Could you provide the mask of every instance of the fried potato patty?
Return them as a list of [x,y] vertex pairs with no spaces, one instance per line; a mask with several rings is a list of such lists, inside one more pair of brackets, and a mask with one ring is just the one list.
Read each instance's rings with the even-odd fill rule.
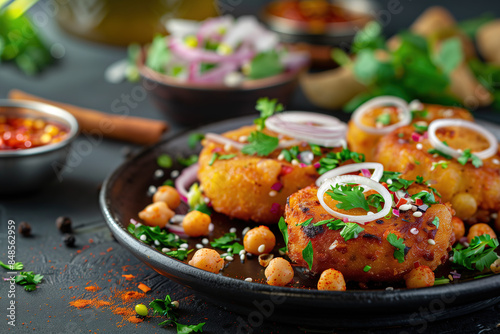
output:
[[[384,135],[368,133],[360,128],[351,120],[348,124],[348,130],[346,138],[349,145],[350,149],[356,152],[365,154],[367,161],[373,161],[376,147],[380,140]],[[456,107],[452,107],[430,104],[424,104],[424,108],[425,112],[419,112],[415,114],[412,123],[425,122],[429,123],[436,119],[447,118],[458,118],[473,121],[473,117],[470,112],[465,109]],[[366,112],[360,120],[366,126],[376,128],[378,117],[385,113],[389,114],[391,124],[399,122],[397,112],[395,108],[380,107]]]
[[[432,205],[421,217],[414,217],[412,210],[401,212],[400,217],[395,217],[369,222],[361,226],[365,229],[356,238],[345,241],[340,234],[340,230],[331,230],[326,225],[314,226],[313,224],[320,221],[334,218],[318,203],[316,186],[310,186],[290,196],[286,208],[285,217],[288,227],[288,254],[291,260],[303,267],[308,266],[301,253],[311,240],[314,253],[312,268],[312,272],[319,273],[331,267],[343,273],[346,280],[351,280],[360,282],[377,281],[389,282],[401,280],[403,276],[412,270],[417,262],[421,265],[425,265],[434,270],[448,259],[448,253],[451,249],[454,238],[452,230],[452,210],[449,205],[439,204]],[[387,236],[392,232],[399,238],[403,238],[406,246],[404,262],[399,263],[394,254],[396,248],[387,241]],[[407,190],[411,195],[425,189],[419,185],[413,185]],[[306,226],[296,226],[311,218],[312,222]],[[439,217],[439,229],[432,222],[435,217]],[[363,271],[366,266],[372,267],[367,272]]]
[[[203,140],[204,149],[200,152],[198,177],[205,195],[210,199],[214,210],[234,218],[245,220],[251,220],[261,223],[276,223],[283,214],[287,197],[298,190],[312,184],[319,175],[313,165],[305,166],[294,165],[285,160],[278,160],[279,150],[266,157],[262,157],[246,155],[235,149],[224,150],[224,145],[207,140]],[[247,126],[224,134],[228,138],[238,141],[241,136],[247,137],[254,130],[256,126]],[[221,154],[237,154],[234,158],[226,160],[217,160],[210,166],[210,162],[215,151]],[[279,136],[272,131],[264,130],[267,135]],[[280,188],[278,192],[272,189],[276,183]]]
[[[500,158],[499,153],[492,157],[483,161],[483,167],[476,168],[469,162],[464,165],[460,164],[456,159],[447,159],[437,154],[432,154],[428,152],[432,147],[428,139],[423,138],[418,143],[411,140],[414,129],[411,125],[398,129],[381,139],[376,151],[375,160],[383,164],[385,169],[398,171],[403,173],[402,177],[408,179],[414,179],[418,176],[422,176],[426,180],[430,181],[442,196],[443,202],[451,202],[459,218],[468,219],[483,211],[490,212],[498,212],[500,208],[500,166],[498,162]],[[474,151],[484,150],[488,145],[485,139],[478,133],[470,130],[449,127],[438,129],[436,134],[440,140],[447,142],[450,147],[467,147]]]

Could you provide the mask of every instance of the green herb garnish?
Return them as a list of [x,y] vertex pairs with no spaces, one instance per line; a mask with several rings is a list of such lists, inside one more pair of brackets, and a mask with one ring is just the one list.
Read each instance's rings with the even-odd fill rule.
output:
[[182,165],[188,167],[194,164],[198,161],[198,155],[190,155],[190,156],[185,158],[181,156],[177,157],[177,161]]
[[186,256],[194,250],[192,249],[188,250],[184,249],[179,249],[177,250],[176,250],[165,253],[166,255],[177,259],[181,261],[185,260],[188,257]]
[[[484,234],[485,235],[476,236],[470,243],[469,247],[464,249],[460,249],[456,246],[453,250],[453,258],[452,262],[468,269],[482,271],[489,266],[499,258],[495,251],[499,244],[498,239],[492,239],[490,235]],[[489,248],[485,247],[489,246]]]
[[171,53],[166,42],[165,37],[160,35],[156,35],[153,40],[148,50],[146,61],[146,66],[157,72],[161,73],[166,74],[166,64],[170,61]]
[[311,242],[309,239],[309,241],[305,248],[303,249],[302,254],[303,258],[306,262],[308,265],[310,271],[312,269],[314,254],[313,247]]
[[305,221],[301,223],[296,224],[296,226],[306,227],[309,226],[310,223],[312,222],[313,218],[309,218],[311,219],[308,219]]
[[248,139],[249,143],[242,148],[241,152],[244,154],[251,155],[255,154],[259,156],[266,156],[273,152],[277,148],[279,144],[279,140],[277,137],[269,136],[260,131],[255,131],[250,134]]
[[471,149],[467,149],[465,150],[464,150],[461,156],[457,158],[457,160],[460,164],[465,165],[470,160],[474,167],[478,168],[482,166],[483,165],[483,161],[475,155],[471,153]]
[[369,210],[368,203],[363,193],[364,189],[360,186],[354,186],[337,184],[335,187],[331,186],[331,190],[329,190],[325,193],[335,200],[339,202],[336,207],[342,210],[350,210],[356,208],[361,208],[367,211]]
[[276,51],[272,50],[273,51],[259,53],[250,61],[249,71],[248,75],[249,79],[259,79],[268,77],[276,75],[282,73],[284,70],[284,68],[279,55]]
[[[173,233],[162,230],[158,226],[152,227],[144,225],[137,226],[132,223],[128,225],[127,230],[138,239],[147,244],[154,246],[159,249],[164,247],[169,248],[178,248],[182,244],[186,242],[186,240],[181,239]],[[142,236],[145,236],[145,240],[141,239]],[[156,245],[155,241],[158,241],[158,245]]]
[[357,238],[361,232],[365,231],[359,224],[355,223],[346,223],[339,219],[330,219],[328,220],[324,220],[313,224],[314,226],[318,226],[326,224],[329,229],[333,230],[337,230],[341,229],[340,234],[344,239],[346,241]]
[[203,332],[203,327],[206,323],[200,323],[196,325],[186,325],[178,323],[177,321],[179,317],[178,314],[178,310],[172,302],[171,298],[168,294],[164,300],[160,299],[156,299],[149,303],[149,305],[153,310],[154,314],[164,316],[166,316],[168,319],[160,323],[159,326],[174,325],[176,326],[177,334],[186,334],[196,332]]
[[445,161],[439,161],[437,162],[432,162],[432,165],[430,170],[432,171],[434,170],[439,166],[443,169],[444,169],[448,168],[449,164],[449,162]]
[[391,115],[388,113],[381,113],[376,119],[376,124],[381,124],[385,126],[390,124],[391,122]]
[[449,284],[450,282],[450,280],[449,279],[444,277],[439,277],[441,278],[436,278],[434,282],[434,286],[441,285]]
[[287,225],[283,217],[280,217],[280,219],[278,225],[279,229],[282,234],[285,244],[285,248],[284,252],[287,252],[288,250],[288,232]]
[[1,261],[0,262],[0,266],[8,270],[13,271],[18,271],[23,269],[24,267],[23,263],[21,262],[15,262],[15,263],[11,265],[12,264],[6,264]]
[[395,259],[397,259],[399,263],[403,263],[405,259],[405,251],[404,251],[406,246],[404,243],[405,240],[402,238],[398,238],[396,234],[392,233],[389,233],[387,237],[387,241],[394,247],[396,248],[393,255]]
[[439,228],[439,224],[440,222],[439,217],[436,216],[431,223],[437,227],[435,228]]
[[237,239],[236,233],[226,233],[225,235],[219,238],[215,239],[210,243],[212,247],[217,248],[219,248],[225,250],[232,249],[230,250],[232,251],[227,253],[235,254],[239,254],[240,251],[244,249],[244,246],[238,242],[237,243],[238,237]]
[[420,134],[424,134],[428,129],[428,126],[426,125],[421,125],[417,123],[413,123],[413,127],[414,127],[416,132]]
[[171,157],[167,154],[160,154],[162,155],[158,156],[157,161],[158,166],[162,168],[171,168],[173,164],[173,161]]
[[408,180],[401,178],[400,179],[401,173],[397,172],[388,171],[384,171],[380,181],[381,183],[383,182],[387,183],[388,187],[389,190],[395,192],[401,189],[407,190],[406,189],[415,181],[411,180]]
[[212,166],[215,161],[218,160],[228,160],[233,158],[236,157],[236,154],[219,155],[217,152],[214,152],[212,155],[208,165],[211,166]]
[[420,199],[422,200],[424,204],[430,205],[434,204],[438,204],[440,202],[435,201],[434,195],[431,193],[424,191],[422,191],[418,193],[411,196],[411,198],[415,201],[416,199]]
[[367,271],[371,270],[372,267],[368,265],[366,265],[363,269],[364,272],[369,272]]
[[189,135],[188,140],[188,145],[190,149],[195,149],[197,145],[200,141],[204,139],[204,134],[200,133],[193,133]]
[[41,283],[42,280],[44,276],[39,274],[34,274],[33,270],[27,272],[21,272],[17,275],[14,278],[16,284],[24,286],[24,289],[29,292],[33,291],[37,289],[36,285],[40,283]]
[[257,111],[260,111],[260,117],[253,121],[257,126],[257,130],[262,131],[265,127],[265,122],[268,118],[274,114],[284,110],[283,104],[279,103],[277,99],[271,99],[267,98],[259,98],[255,107]]
[[443,157],[443,158],[448,159],[452,159],[452,156],[445,153],[434,148],[432,148],[427,151],[427,152],[431,154],[436,154]]
[[319,166],[317,170],[319,174],[324,174],[324,173],[337,167],[342,163],[349,160],[352,160],[357,163],[364,162],[365,158],[364,154],[359,153],[351,151],[347,148],[343,148],[341,152],[331,152],[327,153],[325,157],[324,157],[319,160]]
[[378,194],[372,194],[367,197],[367,199],[368,205],[371,206],[375,207],[377,210],[377,212],[382,210],[382,203],[386,202],[385,201],[382,195]]

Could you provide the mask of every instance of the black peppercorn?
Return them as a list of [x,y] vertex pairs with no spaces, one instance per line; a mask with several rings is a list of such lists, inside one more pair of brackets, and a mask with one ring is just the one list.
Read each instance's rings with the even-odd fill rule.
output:
[[61,216],[56,219],[56,225],[58,230],[62,233],[71,233],[72,231],[72,223],[70,218]]
[[18,227],[18,232],[24,237],[29,237],[31,234],[31,227],[29,223],[25,222],[21,222]]
[[73,247],[75,244],[75,239],[74,235],[70,234],[65,234],[62,239],[64,243],[67,247]]

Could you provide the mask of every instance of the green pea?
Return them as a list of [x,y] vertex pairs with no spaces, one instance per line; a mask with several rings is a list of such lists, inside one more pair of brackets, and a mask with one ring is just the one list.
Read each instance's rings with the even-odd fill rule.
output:
[[143,304],[139,304],[135,306],[135,310],[138,315],[142,316],[146,316],[148,315],[148,311],[147,307]]

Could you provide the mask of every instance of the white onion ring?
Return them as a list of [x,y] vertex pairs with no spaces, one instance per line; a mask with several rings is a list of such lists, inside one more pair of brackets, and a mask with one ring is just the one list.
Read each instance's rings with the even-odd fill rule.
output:
[[325,180],[341,175],[353,172],[359,171],[362,169],[375,169],[370,179],[376,182],[379,182],[383,174],[384,168],[382,164],[378,163],[368,162],[363,163],[359,163],[341,166],[333,169],[325,173],[316,180],[316,184],[319,188]]
[[[346,124],[335,117],[323,114],[309,112],[289,111],[269,117],[265,123],[267,128],[273,131],[302,141],[327,147],[334,147],[341,146],[346,134],[347,128]],[[320,124],[317,126],[305,123],[309,123]]]
[[[356,109],[352,115],[352,119],[356,126],[362,130],[368,133],[381,135],[390,133],[397,128],[410,124],[411,120],[411,112],[406,101],[400,98],[392,96],[381,96],[372,99],[366,102]],[[380,128],[375,128],[364,125],[361,121],[361,116],[365,114],[368,111],[379,106],[390,105],[398,107],[400,110],[400,121],[394,124]]]
[[467,128],[475,131],[482,135],[486,138],[490,145],[488,149],[478,152],[473,152],[474,155],[481,159],[487,159],[495,155],[498,151],[498,143],[495,136],[485,128],[475,123],[461,119],[439,119],[430,123],[428,130],[428,136],[430,144],[435,148],[440,151],[456,158],[460,157],[462,153],[444,144],[437,138],[436,131],[437,129],[448,126],[455,126]]
[[[351,222],[362,224],[385,217],[392,209],[392,196],[386,188],[379,183],[365,177],[357,175],[342,175],[325,180],[318,190],[317,195],[318,200],[325,210],[333,216],[342,219],[346,219]],[[331,189],[331,186],[335,187],[338,183],[354,183],[367,186],[376,191],[383,196],[385,203],[384,208],[379,212],[374,214],[358,216],[344,214],[330,208],[324,201],[324,194]]]
[[197,175],[199,167],[198,163],[196,163],[184,169],[179,176],[175,179],[175,187],[184,202],[187,202],[188,192],[190,186],[196,181],[198,177]]
[[238,150],[241,150],[244,146],[245,145],[241,143],[218,134],[212,133],[206,133],[204,138],[224,145],[229,145],[233,147]]

